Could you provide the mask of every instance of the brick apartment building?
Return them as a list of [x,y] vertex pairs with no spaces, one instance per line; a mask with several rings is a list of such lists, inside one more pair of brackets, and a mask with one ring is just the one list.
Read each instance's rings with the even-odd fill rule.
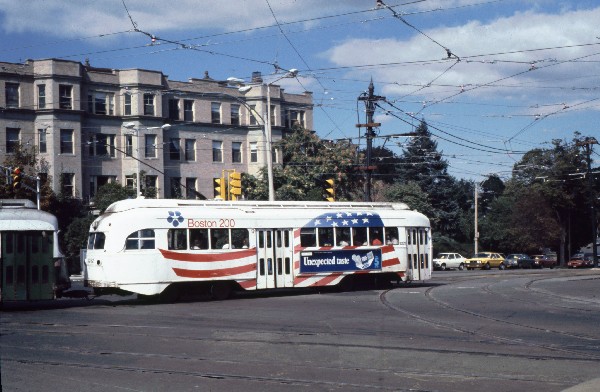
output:
[[[14,63],[0,62],[0,163],[19,146],[35,148],[46,164],[41,171],[52,177],[52,189],[69,193],[86,201],[90,200],[101,185],[116,181],[132,189],[136,189],[136,172],[143,172],[141,189],[155,188],[158,198],[180,197],[199,198],[198,192],[208,198],[214,197],[214,178],[220,178],[224,169],[254,174],[266,164],[265,136],[263,119],[267,119],[267,88],[258,72],[254,74],[249,90],[242,92],[223,81],[212,80],[206,72],[203,78],[192,78],[187,81],[172,81],[160,71],[137,69],[113,69],[97,68],[77,62],[55,59],[45,59]],[[308,129],[313,129],[313,106],[311,93],[289,94],[273,83],[270,89],[272,136],[273,143],[282,138],[296,123]],[[274,164],[281,162],[277,151],[273,151]]]

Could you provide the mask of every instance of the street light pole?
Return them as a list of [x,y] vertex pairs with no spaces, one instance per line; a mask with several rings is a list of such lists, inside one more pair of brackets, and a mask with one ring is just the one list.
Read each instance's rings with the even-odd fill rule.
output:
[[[140,139],[139,134],[140,128],[137,128],[135,123],[129,122],[122,125],[124,127],[131,130],[136,136],[135,156],[133,157],[136,161],[136,174],[135,178],[136,184],[136,198],[141,197],[141,178],[140,171],[141,169],[140,164],[141,160],[140,151]],[[144,129],[156,129],[169,130],[172,126],[169,124],[164,124],[160,127],[150,127]]]
[[[263,122],[265,138],[266,159],[268,187],[268,193],[269,201],[275,201],[275,194],[273,172],[272,140],[272,130],[271,95],[271,85],[284,78],[293,78],[297,77],[299,71],[296,69],[291,69],[282,76],[266,84],[267,86],[267,103],[266,118],[259,116]],[[226,80],[231,84],[242,86],[239,90],[243,92],[248,91],[252,86],[244,86],[244,80],[239,78],[231,77]],[[243,106],[248,106],[245,102]]]

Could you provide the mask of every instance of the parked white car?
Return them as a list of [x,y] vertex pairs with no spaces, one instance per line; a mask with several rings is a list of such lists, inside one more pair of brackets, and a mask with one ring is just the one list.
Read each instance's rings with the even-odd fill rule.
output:
[[443,270],[451,269],[452,268],[456,268],[460,270],[463,270],[465,266],[465,262],[466,258],[461,255],[457,253],[440,253],[437,257],[433,259],[433,263],[434,269]]

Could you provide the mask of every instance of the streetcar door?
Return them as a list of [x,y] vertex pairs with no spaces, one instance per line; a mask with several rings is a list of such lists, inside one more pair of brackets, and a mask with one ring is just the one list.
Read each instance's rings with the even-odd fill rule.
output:
[[265,230],[257,230],[257,289],[265,289],[281,287],[292,287],[292,267],[291,230],[287,229],[267,229]]
[[30,232],[28,237],[30,266],[28,281],[30,289],[29,300],[50,299],[54,298],[54,294],[55,270],[53,260],[53,238],[52,233],[37,231]]
[[27,300],[27,281],[26,277],[27,265],[26,238],[25,233],[21,232],[2,232],[1,239],[2,273],[2,300]]
[[429,241],[429,231],[424,228],[412,228],[406,228],[408,271],[408,278],[412,280],[422,280],[430,278]]

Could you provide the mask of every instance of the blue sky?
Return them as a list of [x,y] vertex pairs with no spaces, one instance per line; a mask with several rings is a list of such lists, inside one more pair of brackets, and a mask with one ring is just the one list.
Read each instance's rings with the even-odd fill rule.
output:
[[[575,130],[586,136],[600,137],[600,27],[600,6],[596,1],[458,0],[384,1],[385,7],[376,7],[376,0],[317,1],[313,0],[241,0],[219,1],[197,0],[113,0],[89,1],[43,0],[0,0],[0,61],[22,62],[27,59],[60,58],[83,62],[87,58],[94,67],[158,69],[174,80],[202,77],[207,70],[212,78],[222,80],[232,76],[249,80],[253,71],[261,71],[267,82],[276,69],[300,69],[299,78],[277,81],[289,92],[312,91],[315,99],[314,120],[316,132],[325,139],[353,138],[356,143],[363,132],[354,125],[365,122],[364,104],[356,101],[373,79],[376,94],[387,97],[376,111],[376,120],[382,123],[375,143],[400,152],[407,138],[384,138],[388,135],[410,132],[420,119],[426,120],[455,177],[479,180],[492,173],[505,178],[524,152],[539,147],[550,147],[552,139],[572,140]],[[598,166],[600,147],[595,145],[594,166]],[[124,3],[139,31],[135,31],[125,9]],[[160,38],[154,44],[144,32]]]

